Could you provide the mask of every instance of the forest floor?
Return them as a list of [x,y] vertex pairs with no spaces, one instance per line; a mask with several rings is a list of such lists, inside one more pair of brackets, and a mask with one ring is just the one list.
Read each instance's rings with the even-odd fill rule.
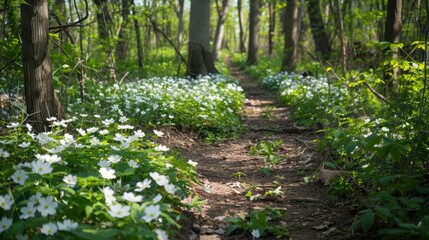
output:
[[[194,190],[201,200],[206,200],[201,213],[190,214],[179,239],[199,239],[203,240],[228,239],[252,239],[252,235],[248,233],[233,233],[228,237],[223,236],[228,227],[225,217],[244,217],[253,209],[262,209],[267,206],[286,210],[286,216],[280,224],[288,228],[290,236],[282,239],[360,239],[356,236],[350,236],[348,229],[354,218],[350,211],[350,202],[328,194],[328,188],[320,181],[305,181],[306,177],[317,175],[318,169],[325,157],[318,151],[314,140],[322,136],[315,131],[299,127],[289,119],[289,110],[278,103],[274,94],[260,87],[257,81],[232,65],[231,70],[232,78],[239,80],[246,96],[246,101],[243,113],[244,130],[238,139],[225,141],[211,144],[206,144],[203,139],[181,132],[173,130],[167,131],[164,140],[166,145],[179,149],[183,156],[198,163],[197,168],[202,186],[197,185]],[[262,141],[275,141],[282,140],[278,154],[284,157],[283,161],[274,167],[268,175],[263,173],[260,169],[265,165],[262,157],[249,155],[250,146],[255,146]],[[261,193],[262,199],[250,201],[245,195],[249,187],[257,187],[253,194]],[[283,193],[276,196],[264,196],[265,192],[274,190],[279,186]],[[261,239],[272,239],[275,237]]]

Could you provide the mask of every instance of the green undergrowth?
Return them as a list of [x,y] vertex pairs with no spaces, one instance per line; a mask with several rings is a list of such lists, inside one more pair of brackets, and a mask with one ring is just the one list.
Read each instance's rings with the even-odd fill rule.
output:
[[[429,137],[425,127],[429,125],[429,108],[427,104],[427,91],[424,62],[406,58],[391,59],[389,49],[398,48],[404,51],[401,44],[379,43],[380,49],[388,50],[384,61],[378,69],[350,71],[342,78],[331,68],[325,69],[326,76],[304,76],[300,74],[281,72],[270,73],[264,64],[256,66],[249,72],[260,79],[262,85],[277,93],[280,100],[291,107],[293,119],[300,124],[310,126],[322,126],[323,137],[318,140],[320,150],[329,156],[323,167],[344,172],[330,184],[331,192],[339,196],[356,200],[356,219],[351,227],[351,231],[356,232],[370,233],[382,239],[429,239],[429,177],[428,173],[429,155]],[[383,75],[395,68],[400,72],[391,92],[387,92]],[[424,43],[416,42],[411,45],[417,49],[424,49]],[[311,66],[317,67],[317,63]]]

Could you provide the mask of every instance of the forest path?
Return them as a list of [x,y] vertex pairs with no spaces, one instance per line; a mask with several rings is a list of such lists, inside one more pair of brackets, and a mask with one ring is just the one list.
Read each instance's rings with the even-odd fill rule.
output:
[[[197,171],[200,175],[200,179],[205,186],[196,186],[195,191],[200,198],[207,201],[203,208],[202,214],[196,213],[196,218],[190,225],[192,229],[191,236],[183,236],[183,239],[253,239],[249,233],[239,234],[234,233],[228,237],[222,236],[228,228],[223,218],[238,216],[244,217],[253,209],[262,209],[267,206],[286,210],[286,216],[279,224],[286,226],[293,240],[308,239],[347,239],[347,228],[353,219],[348,214],[346,205],[327,194],[327,188],[320,182],[305,183],[304,178],[313,174],[322,161],[322,156],[317,152],[316,144],[312,141],[320,136],[314,132],[295,126],[293,121],[288,119],[289,112],[287,108],[279,105],[273,93],[263,89],[258,85],[257,81],[236,67],[231,66],[231,72],[232,78],[239,80],[246,96],[246,101],[243,113],[244,130],[239,139],[207,145],[203,141],[190,137],[184,140],[184,136],[172,137],[166,144],[180,148],[183,156],[194,161],[198,162]],[[249,152],[250,146],[255,146],[262,141],[271,142],[281,139],[282,143],[276,154],[282,157],[282,161],[273,167],[272,171],[267,175],[260,171],[264,165],[263,157],[258,156],[251,156]],[[261,199],[251,201],[244,196],[251,186],[258,187],[251,195],[261,194]],[[277,196],[263,196],[268,191],[274,191],[278,186],[283,193]],[[270,237],[261,239],[274,239],[274,235]],[[288,236],[281,239],[289,239]]]

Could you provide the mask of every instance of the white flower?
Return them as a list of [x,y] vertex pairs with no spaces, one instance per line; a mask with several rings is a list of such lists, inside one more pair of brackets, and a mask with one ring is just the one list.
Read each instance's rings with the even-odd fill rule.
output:
[[117,218],[121,218],[126,217],[130,215],[130,207],[128,206],[124,206],[120,204],[115,204],[111,206],[110,205],[110,210],[108,210],[109,213],[112,217]]
[[70,231],[76,229],[78,227],[78,223],[76,222],[74,222],[69,219],[65,219],[61,224],[61,222],[57,222],[58,229],[64,231]]
[[18,146],[22,148],[26,148],[30,146],[32,144],[28,142],[23,142],[18,145]]
[[154,202],[155,204],[159,202],[160,202],[161,198],[162,200],[162,195],[161,194],[157,194],[154,198],[153,200],[153,204]]
[[105,135],[109,133],[110,132],[106,129],[104,130],[99,131],[99,132],[101,135]]
[[155,231],[157,235],[157,239],[160,240],[168,240],[168,236],[166,232],[166,231],[159,229],[155,229]]
[[96,137],[92,137],[90,140],[91,145],[99,145],[100,143],[99,139]]
[[6,218],[7,217],[2,217],[1,221],[0,222],[0,233],[2,233],[4,231],[8,230],[9,228],[12,224],[12,219]]
[[147,188],[149,188],[151,183],[151,180],[147,179],[146,179],[142,182],[137,182],[137,185],[136,183],[137,188],[135,190],[136,192],[140,192]]
[[197,162],[190,160],[188,160],[188,164],[193,165],[191,166],[195,167],[199,164]]
[[9,124],[8,123],[7,128],[15,128],[19,126],[19,123],[13,122]]
[[118,155],[112,155],[108,157],[108,161],[112,163],[116,163],[120,162],[120,161],[122,157]]
[[136,196],[134,193],[130,192],[124,192],[122,198],[123,196],[123,199],[128,201],[131,202],[140,202],[144,199],[143,198],[142,196]]
[[123,136],[119,133],[116,133],[114,138],[113,139],[113,140],[121,142],[122,141],[126,141],[127,139],[127,138]]
[[161,137],[165,134],[161,131],[153,130],[154,134],[158,136],[159,137]]
[[149,175],[154,179],[159,186],[163,186],[169,182],[168,178],[164,175],[162,175],[156,172],[151,172]]
[[164,185],[165,190],[169,193],[172,194],[174,194],[175,193],[177,189],[175,185],[171,183],[168,183]]
[[37,194],[32,195],[29,199],[29,205],[30,203],[34,205],[35,205],[39,203],[39,201],[42,197],[42,193],[40,192],[35,193]]
[[127,121],[129,119],[124,116],[122,116],[119,120],[119,122],[123,123]]
[[39,202],[39,207],[38,205],[37,209],[41,214],[41,215],[45,217],[49,215],[53,215],[56,214],[56,209],[58,205],[59,204],[55,202],[52,196],[49,196],[45,198],[41,197],[38,202]]
[[74,176],[70,174],[68,175],[67,175],[63,177],[63,181],[67,184],[67,186],[71,187],[75,187],[75,186],[77,182],[77,176]]
[[98,131],[100,129],[96,127],[92,127],[85,130],[89,133],[94,133]]
[[169,169],[173,167],[173,165],[169,163],[166,163],[166,168]]
[[19,218],[22,219],[27,219],[31,217],[34,217],[36,212],[36,208],[33,206],[35,205],[30,202],[28,204],[20,209],[21,213],[22,213]]
[[103,187],[103,191],[102,189],[105,199],[106,205],[112,205],[113,202],[116,202],[116,198],[112,195],[114,195],[114,191],[110,188],[109,187],[105,187],[104,189]]
[[14,204],[14,200],[12,199],[10,195],[6,195],[2,196],[0,194],[0,207],[4,209],[5,210],[10,210],[13,204]]
[[116,178],[115,174],[115,170],[110,168],[101,167],[99,171],[99,172],[102,176],[103,178],[108,179],[112,179]]
[[154,148],[156,151],[168,151],[169,149],[169,148],[163,145],[159,145]]
[[153,220],[158,218],[161,213],[161,211],[159,205],[153,205],[146,207],[144,210],[145,215],[141,218],[146,222],[149,223]]
[[60,162],[63,159],[57,155],[56,154],[52,155],[47,154],[41,155],[42,154],[37,154],[35,155],[38,160],[46,162],[51,164],[54,163]]
[[118,130],[121,130],[134,129],[134,126],[128,125],[118,125]]
[[57,119],[54,115],[53,117],[47,118],[45,119],[48,121],[56,121]]
[[49,236],[50,235],[54,235],[58,230],[57,225],[54,223],[49,223],[42,225],[41,232],[42,233]]
[[106,126],[108,126],[114,123],[115,122],[114,119],[105,119],[107,120],[103,120],[102,123]]
[[139,137],[137,138],[141,138],[145,137],[145,133],[140,130],[136,130],[138,131],[134,131],[134,136]]
[[10,156],[10,154],[6,151],[4,151],[4,150],[0,148],[0,157],[6,158]]
[[131,161],[128,161],[128,165],[132,168],[138,168],[139,166],[137,162],[133,160],[129,160]]
[[[54,154],[62,152],[65,148],[64,147],[64,146],[59,145],[57,146],[52,149],[47,149],[48,152]],[[60,140],[61,145],[62,144],[63,144],[62,142],[64,141],[62,140]]]
[[259,238],[260,237],[260,233],[258,229],[255,229],[254,231],[253,229],[251,233],[254,238]]
[[43,145],[48,143],[52,141],[53,139],[50,137],[49,136],[50,133],[48,132],[42,132],[44,133],[39,133],[37,136],[38,141]]
[[18,169],[20,170],[15,171],[15,172],[11,177],[14,182],[21,185],[24,185],[25,182],[28,177],[24,170]]
[[30,124],[26,123],[26,126],[29,132],[31,132],[33,128],[32,127]]
[[110,166],[111,162],[104,160],[100,160],[98,164],[98,166],[106,168],[110,168]]
[[81,136],[85,136],[86,135],[86,131],[82,129],[78,128],[79,129],[76,129],[79,133]]
[[32,167],[32,172],[35,173],[42,175],[51,173],[53,169],[52,168],[48,162],[44,162],[43,160],[36,160],[38,161],[34,161],[31,163]]

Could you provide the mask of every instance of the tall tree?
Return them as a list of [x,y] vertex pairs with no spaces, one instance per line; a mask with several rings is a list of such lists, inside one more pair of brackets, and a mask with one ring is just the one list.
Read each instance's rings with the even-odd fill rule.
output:
[[243,24],[242,4],[242,0],[237,0],[238,22],[239,20],[239,48],[241,53],[242,53],[246,52],[245,41],[245,36]]
[[308,12],[310,23],[310,25],[315,45],[316,52],[320,54],[322,60],[326,61],[329,60],[332,51],[330,42],[325,28],[324,23],[322,16],[321,11],[319,0],[308,0]]
[[[219,51],[221,47],[223,39],[224,29],[224,24],[226,19],[229,6],[230,2],[230,0],[223,0],[222,3],[221,10],[217,5],[218,15],[218,20],[214,39],[213,58],[216,59],[218,58]],[[218,5],[218,1],[219,0],[216,0],[216,4]]]
[[210,51],[210,0],[191,0],[190,21],[189,30],[188,53],[188,61],[187,66],[186,75],[190,76],[194,78],[199,75],[206,75],[212,73],[218,73],[218,71],[215,67],[213,57]]
[[[400,41],[402,30],[402,0],[388,0],[386,12],[386,22],[384,36],[384,40],[391,43],[397,43]],[[395,94],[396,89],[397,85],[396,80],[398,72],[398,68],[393,66],[393,69],[387,69],[384,77],[385,83],[385,94],[391,96]],[[393,48],[391,54],[392,52],[391,58],[398,58],[398,48]]]
[[136,6],[134,0],[131,0],[133,20],[134,28],[136,37],[137,51],[137,57],[138,65],[140,69],[143,68],[144,60],[143,51],[143,47],[141,33],[140,25],[138,19],[136,12]]
[[24,80],[26,108],[29,122],[33,125],[35,131],[39,132],[46,131],[49,127],[50,123],[46,118],[55,117],[59,119],[64,119],[64,114],[58,99],[55,94],[53,86],[52,77],[51,63],[48,45],[49,41],[49,35],[48,0],[28,0],[20,5],[21,13],[22,60],[24,72]]
[[268,41],[268,48],[269,48],[268,52],[270,56],[272,55],[274,46],[274,41],[276,17],[276,12],[275,10],[276,6],[276,2],[273,0],[271,0],[268,4],[269,25]]
[[122,0],[121,3],[121,12],[122,22],[119,29],[117,48],[117,53],[118,59],[123,60],[127,57],[128,51],[128,42],[127,42],[129,27],[130,4],[130,0]]
[[171,0],[170,4],[174,7],[175,12],[178,19],[178,24],[177,43],[177,48],[180,52],[180,50],[182,46],[183,37],[184,27],[183,21],[184,7],[184,0],[178,0],[178,5],[176,5],[174,0]]
[[253,65],[257,64],[258,60],[258,54],[257,56],[258,48],[258,43],[259,23],[260,1],[261,0],[250,0],[249,24],[249,38],[248,49],[247,64],[249,65]]
[[284,41],[284,49],[282,65],[282,69],[288,71],[294,71],[296,67],[297,56],[298,38],[298,7],[297,0],[287,0],[287,5],[284,11],[285,11],[283,22],[284,26],[284,32],[285,36]]
[[343,76],[345,76],[347,71],[347,51],[345,35],[344,24],[343,15],[342,11],[340,7],[340,2],[339,0],[335,0],[336,9],[337,13],[337,18],[339,34],[340,44],[340,60],[342,72]]

